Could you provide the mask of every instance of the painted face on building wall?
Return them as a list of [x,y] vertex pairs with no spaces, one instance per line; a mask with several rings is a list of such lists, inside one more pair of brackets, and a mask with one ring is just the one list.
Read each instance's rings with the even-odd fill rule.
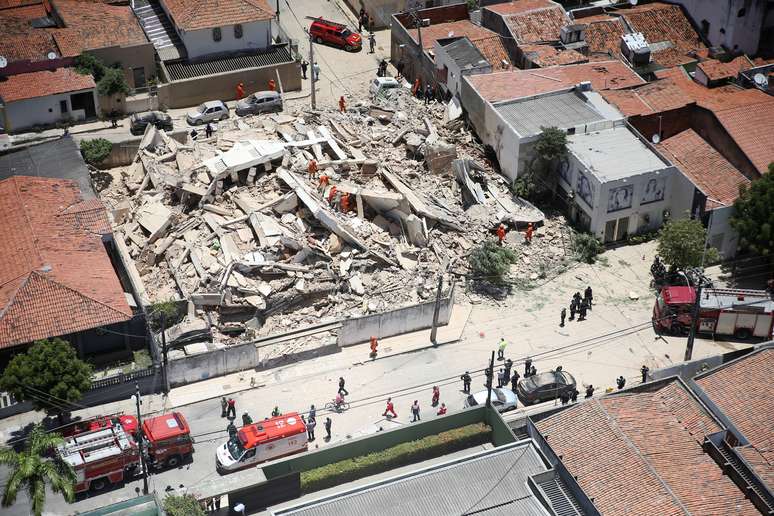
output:
[[633,191],[633,185],[627,185],[615,188],[614,188],[609,191],[607,211],[610,212],[626,209],[632,207]]
[[665,186],[666,178],[651,178],[647,183],[642,196],[641,204],[646,204],[651,202],[655,202],[663,200],[665,195]]

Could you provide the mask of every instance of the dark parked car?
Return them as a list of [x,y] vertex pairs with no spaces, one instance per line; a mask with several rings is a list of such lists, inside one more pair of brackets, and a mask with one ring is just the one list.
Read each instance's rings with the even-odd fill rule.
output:
[[576,382],[573,376],[565,371],[562,370],[558,371],[551,371],[545,372],[521,379],[518,383],[517,388],[519,397],[525,405],[533,404],[556,399],[564,392],[570,393],[576,386]]
[[130,118],[130,132],[134,135],[139,135],[144,133],[147,126],[152,123],[156,128],[171,131],[173,128],[173,124],[171,116],[163,112],[157,111],[150,111],[146,112],[132,114]]

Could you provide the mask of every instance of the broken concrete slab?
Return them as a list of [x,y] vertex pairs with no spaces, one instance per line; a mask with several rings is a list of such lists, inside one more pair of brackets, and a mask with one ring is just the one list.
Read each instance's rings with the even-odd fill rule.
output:
[[167,329],[165,333],[166,341],[168,346],[175,346],[190,342],[194,342],[204,340],[211,340],[212,336],[210,328],[206,321],[196,318],[194,319],[186,319],[179,323]]
[[443,140],[437,140],[431,143],[428,138],[424,150],[425,162],[429,169],[433,174],[446,175],[450,173],[452,160],[457,159],[457,153],[456,146]]
[[148,243],[152,243],[166,232],[172,221],[172,212],[165,205],[160,202],[153,202],[141,206],[137,212],[136,220],[145,230],[149,232]]
[[483,190],[480,185],[472,180],[468,173],[469,164],[467,159],[457,159],[452,162],[452,167],[454,171],[455,178],[462,188],[463,198],[466,204],[486,203],[486,197]]
[[404,196],[413,210],[420,215],[433,219],[451,229],[462,232],[462,228],[456,221],[444,215],[437,210],[431,207],[424,201],[407,185],[395,174],[390,171],[385,167],[380,172],[382,176],[387,181],[400,193]]

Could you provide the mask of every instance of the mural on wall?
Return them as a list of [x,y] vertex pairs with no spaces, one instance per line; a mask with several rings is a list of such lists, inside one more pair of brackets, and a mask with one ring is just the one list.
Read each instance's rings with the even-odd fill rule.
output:
[[633,185],[628,185],[626,186],[621,186],[616,188],[610,189],[608,198],[607,213],[621,210],[631,208],[633,196]]
[[576,188],[576,195],[580,198],[584,200],[588,206],[593,207],[592,200],[592,191],[590,183],[588,179],[580,172],[578,172],[578,178]]
[[651,178],[647,183],[642,197],[641,204],[645,204],[664,200],[665,195],[666,177],[661,177],[659,178]]
[[558,165],[559,175],[568,185],[572,185],[571,178],[571,173],[569,160],[566,156]]

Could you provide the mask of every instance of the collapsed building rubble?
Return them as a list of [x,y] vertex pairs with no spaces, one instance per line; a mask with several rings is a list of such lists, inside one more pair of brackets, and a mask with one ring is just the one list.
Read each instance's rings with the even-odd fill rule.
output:
[[[423,105],[400,88],[370,102],[361,102],[344,113],[328,110],[260,115],[219,122],[215,135],[181,144],[149,125],[133,164],[118,171],[111,186],[100,194],[112,215],[117,246],[146,305],[177,298],[188,301],[188,315],[183,322],[167,331],[171,341],[185,343],[201,338],[225,345],[250,340],[296,327],[386,310],[434,298],[440,265],[449,263],[456,274],[466,274],[466,260],[462,259],[503,221],[515,229],[545,218],[534,206],[511,195],[507,184],[484,159],[483,151],[458,119],[443,125],[445,106],[438,104]],[[317,174],[308,173],[310,160],[316,160]],[[553,248],[547,255],[562,258]]]

